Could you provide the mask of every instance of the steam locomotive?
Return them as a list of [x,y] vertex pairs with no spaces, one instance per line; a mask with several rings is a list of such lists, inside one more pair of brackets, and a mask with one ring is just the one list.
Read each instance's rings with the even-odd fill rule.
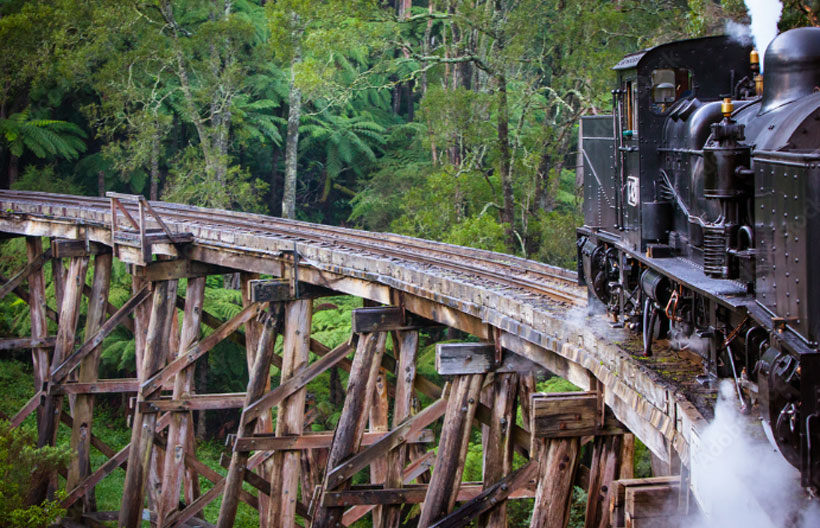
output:
[[605,307],[613,322],[643,334],[644,354],[651,354],[653,341],[666,338],[671,347],[692,350],[704,358],[705,379],[733,378],[742,402],[754,395],[771,438],[788,461],[800,470],[803,486],[820,488],[820,201],[820,28],[798,28],[778,35],[766,49],[762,72],[756,51],[727,37],[711,37],[670,43],[624,57],[614,68],[619,82],[612,92],[613,115],[583,117],[579,132],[584,186],[584,226],[578,229],[579,281],[588,287],[591,304]]

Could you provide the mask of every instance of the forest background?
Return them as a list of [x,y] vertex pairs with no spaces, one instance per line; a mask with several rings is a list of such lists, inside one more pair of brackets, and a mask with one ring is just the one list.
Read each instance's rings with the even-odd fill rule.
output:
[[[35,0],[0,0],[0,187],[95,195],[115,190],[160,199],[403,234],[516,254],[573,268],[581,199],[575,175],[578,117],[610,111],[613,74],[610,68],[625,54],[667,41],[724,32],[728,22],[749,23],[743,0]],[[197,367],[197,391],[224,392],[243,390],[247,372],[243,349],[226,342]],[[313,335],[331,347],[347,338],[353,299],[336,297],[323,305],[313,320]],[[11,414],[33,393],[29,369],[22,360],[0,360],[0,411]],[[308,388],[325,413],[315,426],[331,430],[338,416],[344,373],[331,371]],[[134,372],[133,337],[118,330],[105,341],[102,367],[106,378]],[[206,310],[226,320],[241,309],[240,294],[213,276],[208,283]],[[28,335],[27,307],[17,298],[0,299],[0,335]],[[785,0],[780,28],[819,24],[820,1]],[[198,419],[201,449],[218,457],[219,445],[212,442],[230,415]],[[111,426],[100,433],[116,447],[128,439],[118,414],[123,401],[106,401]],[[0,272],[7,276],[25,261],[23,244],[12,240],[1,247]],[[129,296],[130,282],[123,266],[116,267],[110,302],[118,306]],[[4,435],[0,445],[0,472],[10,475],[1,460],[20,439]],[[118,499],[116,481],[98,489],[114,510]],[[420,370],[435,378],[430,346],[420,356]],[[56,306],[48,269],[50,303]],[[428,344],[449,336],[426,336]],[[49,463],[59,463],[60,453],[50,455]]]

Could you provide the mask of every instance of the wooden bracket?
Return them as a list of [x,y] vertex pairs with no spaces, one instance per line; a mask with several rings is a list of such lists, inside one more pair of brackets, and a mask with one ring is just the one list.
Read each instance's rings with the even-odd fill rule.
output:
[[502,349],[500,360],[496,359],[498,355],[498,346],[494,343],[447,343],[436,345],[436,367],[439,374],[444,375],[457,375],[478,374],[492,372],[507,372],[530,373],[546,372],[544,368],[518,354]]
[[352,313],[352,333],[359,333],[386,332],[397,330],[406,330],[438,326],[437,323],[418,317],[406,312],[402,307],[390,306],[386,307],[370,307],[354,309]]
[[180,259],[168,260],[151,262],[145,266],[135,266],[134,275],[151,282],[166,280],[173,280],[183,278],[189,278],[221,274],[233,272],[231,269],[198,261],[182,258]]
[[52,253],[54,258],[64,258],[90,256],[111,253],[112,248],[104,244],[87,240],[76,240],[58,239],[51,242]]
[[551,394],[536,393],[531,396],[531,433],[536,437],[564,438],[568,437],[622,434],[628,432],[617,420],[611,412],[607,410],[604,415],[603,426],[598,418],[599,394],[593,391],[585,392],[550,393]]
[[[193,241],[192,233],[173,233],[143,195],[134,195],[111,192],[107,192],[106,196],[111,200],[111,243],[115,256],[120,256],[117,250],[117,244],[132,246],[139,248],[141,264],[149,264],[152,259],[151,245],[159,243],[171,243],[182,253],[183,245]],[[134,219],[122,203],[122,201],[137,202],[138,221]],[[118,212],[122,213],[134,231],[123,231],[118,229]],[[151,215],[159,226],[159,229],[148,230],[146,226],[145,215],[146,211]]]

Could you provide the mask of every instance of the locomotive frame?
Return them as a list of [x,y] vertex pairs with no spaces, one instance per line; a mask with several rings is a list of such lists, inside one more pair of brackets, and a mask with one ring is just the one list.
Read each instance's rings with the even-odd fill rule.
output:
[[820,274],[811,272],[820,261],[820,247],[812,243],[820,233],[820,28],[801,28],[779,35],[766,50],[765,70],[760,72],[756,51],[727,37],[711,37],[670,43],[624,57],[614,68],[617,74],[612,115],[583,117],[579,128],[581,167],[584,186],[584,225],[578,229],[578,281],[588,287],[590,303],[607,311],[615,324],[642,333],[645,354],[651,354],[653,341],[666,337],[673,348],[689,348],[704,358],[704,382],[732,377],[742,405],[748,409],[754,394],[771,439],[787,460],[801,470],[802,485],[820,489]]

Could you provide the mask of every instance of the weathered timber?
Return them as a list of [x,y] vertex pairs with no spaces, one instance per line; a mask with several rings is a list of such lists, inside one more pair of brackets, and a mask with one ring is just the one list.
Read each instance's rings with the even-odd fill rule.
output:
[[10,428],[13,429],[20,426],[24,420],[44,402],[46,396],[45,392],[41,390],[34,394],[28,401],[15,415],[10,421]]
[[[257,353],[253,368],[250,373],[246,395],[246,407],[262,395],[269,377],[269,371],[276,337],[281,329],[283,317],[281,304],[274,304],[270,316],[265,321],[259,340]],[[236,513],[238,494],[244,480],[243,474],[248,465],[248,454],[236,451],[232,453],[230,465],[225,481],[223,499],[221,504],[217,526],[221,528],[228,528],[233,525]],[[238,437],[253,434],[256,420],[249,417],[247,413],[243,411],[237,432]],[[210,491],[201,497],[209,495]]]
[[[52,280],[54,288],[54,292],[56,303],[58,310],[62,305],[63,296],[65,289],[66,275],[67,271],[63,263],[62,259],[55,259],[57,258],[51,260],[52,276]],[[55,241],[52,237],[51,242]]]
[[192,394],[180,399],[168,399],[164,398],[138,402],[139,411],[144,413],[159,412],[179,412],[209,410],[232,409],[239,409],[244,407],[245,393],[222,393],[220,394]]
[[[387,380],[385,374],[380,371],[377,374],[372,403],[370,407],[369,418],[369,428],[370,432],[385,433],[389,430],[389,399],[387,389]],[[387,473],[388,453],[383,456],[375,458],[370,465],[370,482],[373,484],[384,484],[386,479]],[[372,523],[374,528],[382,528],[384,524],[382,517],[383,513],[381,507],[377,507],[373,514]]]
[[29,259],[28,264],[15,274],[6,282],[0,287],[0,300],[8,294],[12,292],[17,287],[33,273],[41,269],[45,262],[51,258],[51,248]]
[[[500,373],[496,372],[492,383],[488,388],[488,393],[492,401],[493,418],[487,429],[484,445],[483,479],[485,487],[490,488],[497,482],[501,482],[511,473],[513,458],[512,429],[510,425],[515,423],[516,418],[515,405],[518,386],[518,375],[510,373]],[[500,503],[485,513],[483,511],[478,524],[490,528],[507,528],[506,502],[499,495],[492,495]],[[537,468],[534,463],[532,467]]]
[[146,397],[153,394],[185,368],[192,364],[243,324],[250,320],[260,312],[262,305],[257,302],[244,309],[232,319],[221,326],[210,335],[189,347],[186,351],[170,363],[166,367],[149,378],[140,386]]
[[[160,527],[169,514],[177,509],[179,502],[180,488],[183,478],[182,461],[190,457],[188,441],[190,431],[193,425],[193,418],[189,410],[171,413],[165,456],[163,474],[164,479],[157,514]],[[182,354],[199,339],[202,309],[206,279],[202,276],[191,278],[187,281],[186,296],[181,333],[176,355]],[[193,364],[188,368],[183,370],[175,377],[172,397],[175,401],[179,401],[186,396],[190,397],[193,390],[194,368]]]
[[[381,362],[380,352],[384,349],[385,333],[360,335],[350,374],[345,401],[328,457],[327,470],[323,485],[324,490],[334,489],[348,479],[343,479],[337,483],[331,479],[331,471],[359,450],[364,432],[370,400],[373,394],[376,376]],[[344,512],[342,508],[329,508],[319,505],[310,525],[315,528],[329,527],[339,523]]]
[[451,391],[448,398],[435,466],[419,519],[419,527],[427,527],[450,513],[454,508],[463,472],[472,424],[484,379],[483,374],[456,377],[452,383]]
[[[70,461],[66,484],[66,489],[71,489],[91,472],[90,459],[90,449],[94,403],[94,394],[77,394],[75,403],[70,446],[75,455]],[[100,252],[94,259],[94,275],[92,285],[92,293],[89,299],[86,318],[85,336],[96,335],[103,325],[110,286],[112,263],[112,254]],[[83,383],[94,382],[98,376],[102,340],[83,358],[79,366],[78,381]],[[95,509],[93,493],[87,493],[84,502],[84,511],[90,511]]]
[[437,326],[437,323],[415,316],[399,307],[388,306],[384,307],[379,306],[377,307],[369,307],[354,309],[352,313],[352,332],[357,333],[384,332],[399,330],[406,330]]
[[[442,416],[447,408],[447,402],[446,398],[441,398],[404,422],[398,427],[394,429],[370,446],[345,460],[344,464],[338,464],[334,467],[328,461],[328,471],[325,481],[326,489],[335,489],[354,475],[359,471],[365,468],[374,460],[386,454],[407,441],[407,439],[420,434],[422,430]],[[338,441],[334,439],[334,445]]]
[[[493,519],[492,513],[507,503],[506,499],[511,496],[514,491],[527,485],[538,474],[538,462],[531,461],[523,467],[491,485],[485,485],[485,489],[479,495],[431,526],[431,528],[459,528],[470,524],[472,520],[480,516],[485,519]],[[498,526],[506,526],[506,515],[501,519],[496,518],[493,522]],[[483,524],[479,520],[479,526],[492,526]],[[505,524],[498,524],[503,520]]]
[[[675,476],[665,476],[661,477],[642,478],[632,479],[622,479],[613,482],[609,505],[610,517],[610,525],[614,528],[624,528],[626,525],[626,490],[632,488],[654,488],[658,487],[669,488],[676,492],[679,488],[680,477]],[[672,503],[677,507],[677,501],[670,496],[670,503]]]
[[[312,449],[322,449],[331,447],[334,432],[306,432],[300,435],[277,436],[269,435],[257,435],[235,439],[232,444],[234,450],[241,451],[307,450]],[[434,432],[429,429],[423,429],[417,433],[411,431],[405,441],[409,444],[424,444],[433,442],[435,438]],[[367,431],[363,434],[362,446],[370,446],[384,438],[387,433]]]
[[294,299],[291,282],[282,280],[257,280],[248,281],[247,285],[249,297],[251,302],[283,302],[290,301]]
[[678,493],[678,487],[669,485],[656,485],[652,486],[631,486],[625,488],[625,526],[632,526],[637,519],[654,519],[656,523],[661,522],[666,523],[666,520],[679,514],[677,497]]
[[49,348],[53,347],[56,341],[56,337],[46,337],[42,338],[10,338],[0,339],[0,350],[36,349],[39,348]]
[[[48,331],[46,317],[47,306],[46,305],[44,271],[42,265],[28,276],[28,281],[30,289],[29,307],[31,327],[31,340],[46,340]],[[32,359],[34,375],[34,385],[37,390],[41,390],[48,378],[50,350],[45,347],[32,348]],[[42,252],[42,241],[40,237],[26,237],[26,247],[27,261],[32,264]],[[37,414],[38,431],[43,425],[42,409],[38,409]],[[19,298],[21,288],[17,287],[12,290]],[[4,280],[1,276],[0,281]]]
[[[418,349],[419,334],[417,330],[408,330],[393,332],[393,348],[397,357],[396,372],[396,386],[393,411],[393,429],[411,416],[413,403],[413,385],[416,375],[416,367],[415,362]],[[394,488],[401,487],[403,483],[403,469],[407,463],[408,445],[400,445],[388,453],[384,484],[386,488]],[[379,517],[383,528],[398,528],[401,520],[401,509],[393,505],[389,505],[374,513],[374,518]]]
[[[156,413],[140,413],[138,409],[134,416],[131,441],[131,448],[123,491],[123,497],[118,524],[120,527],[137,528],[140,524],[153,453],[153,438],[156,426],[157,417]],[[142,373],[146,376],[155,375],[167,361],[169,336],[171,328],[171,319],[177,315],[174,302],[177,290],[177,281],[161,281],[154,284],[152,307],[145,344]],[[140,400],[150,399],[154,395],[141,392],[139,396]]]
[[[269,522],[275,522],[277,527],[288,528],[295,526],[296,506],[301,462],[299,453],[290,451],[278,451],[274,453],[271,474],[271,484]],[[285,304],[285,322],[283,346],[283,364],[281,372],[281,380],[285,382],[307,367],[309,360],[309,345],[312,315],[312,300],[296,300]],[[275,432],[277,436],[302,435],[306,393],[306,389],[302,388],[294,392],[281,401],[278,408]]]
[[230,271],[229,269],[219,266],[184,258],[151,262],[145,266],[136,267],[135,275],[149,282],[154,282],[164,280],[171,280],[183,278],[191,278],[222,274]]
[[[403,488],[383,488],[379,486],[367,485],[356,485],[347,490],[326,492],[324,500],[330,505],[339,506],[351,506],[362,509],[373,508],[378,505],[405,505],[422,503],[429,488],[429,484],[413,484],[407,483]],[[508,498],[513,499],[532,499],[536,492],[533,480],[537,473],[537,467],[528,469],[532,474],[527,482],[524,482],[514,490],[510,488]],[[482,495],[485,488],[482,483],[472,482],[462,482],[458,493],[457,502],[465,502],[474,500]],[[348,525],[356,521],[346,513],[343,524]],[[502,483],[498,483],[500,488]]]
[[594,392],[570,392],[566,393],[535,394],[531,395],[531,432],[536,437],[549,437],[553,438],[595,435],[621,435],[626,432],[608,410],[603,428],[599,419],[599,396]]
[[609,507],[613,481],[617,480],[620,471],[621,459],[622,436],[614,435],[596,437],[593,444],[593,453],[590,465],[590,471],[585,518],[585,528],[607,528],[609,524]]
[[543,368],[526,358],[507,350],[502,350],[502,358],[500,362],[496,361],[496,346],[491,343],[447,343],[436,345],[436,368],[440,375],[461,375],[494,372],[504,373],[509,372],[517,373],[540,372],[546,372]]
[[[260,322],[255,320],[250,320],[245,325],[244,335],[238,331],[230,336],[245,349],[248,372],[252,371],[258,349],[258,344],[262,329]],[[250,283],[259,278],[258,274],[244,271],[239,274],[240,290],[243,308],[251,305],[254,301],[251,295]],[[256,421],[255,430],[257,434],[273,433],[273,420],[269,411],[260,415]],[[265,526],[269,524],[268,516],[270,508],[270,498],[268,493],[259,494],[259,516],[260,526]],[[273,461],[269,458],[259,465],[259,476],[265,480],[269,480],[271,472]],[[282,365],[279,356],[273,355],[272,360],[279,369]],[[271,381],[269,376],[264,387],[265,393],[269,392],[271,387]]]
[[[76,257],[70,260],[68,279],[66,285],[57,336],[51,360],[51,369],[60,363],[73,349],[81,305],[82,290],[85,280],[88,263],[88,257]],[[55,445],[60,413],[62,409],[62,396],[47,394],[43,403],[43,424],[38,433],[38,447]],[[37,487],[33,495],[34,499],[39,502],[47,496],[51,496],[56,487],[56,476],[52,475],[49,482]]]
[[53,389],[53,394],[90,394],[113,393],[120,393],[137,392],[139,389],[139,380],[136,378],[123,378],[121,379],[100,379],[90,382],[64,382]]
[[87,240],[54,239],[51,243],[51,248],[53,257],[58,259],[63,258],[68,258],[85,256],[85,257],[111,253],[111,247],[104,244]]
[[622,441],[622,450],[620,456],[621,461],[618,479],[622,480],[634,478],[634,465],[635,443],[635,437],[632,433],[623,434]]
[[530,527],[535,528],[549,527],[554,528],[566,528],[569,518],[572,489],[576,471],[579,464],[580,438],[568,438],[536,439],[543,444],[539,449],[541,453],[538,484]]
[[[103,323],[93,328],[94,332],[85,334],[92,336],[75,351],[51,371],[52,383],[59,383],[66,379],[70,372],[76,368],[87,356],[94,353],[110,333],[141,304],[150,297],[150,292],[147,287],[144,287],[134,295],[113,315]],[[105,258],[105,254],[98,257]],[[100,317],[104,316],[103,312]]]
[[[151,306],[152,300],[150,296],[147,300],[135,308],[134,313],[134,325],[135,353],[137,376],[141,383],[146,379],[143,369],[144,362],[143,359],[147,335],[151,312]],[[132,291],[135,295],[142,289],[149,286],[149,282],[132,274]]]

